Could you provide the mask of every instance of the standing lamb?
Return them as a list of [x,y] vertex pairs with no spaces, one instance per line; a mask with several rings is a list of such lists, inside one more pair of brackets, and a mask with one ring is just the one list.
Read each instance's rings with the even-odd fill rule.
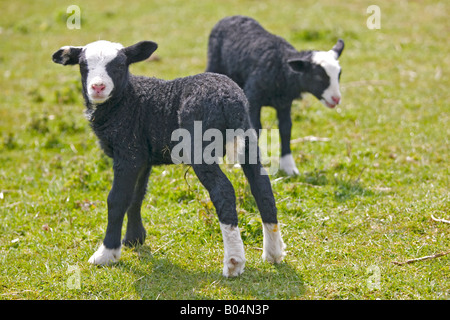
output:
[[225,74],[235,81],[244,91],[249,101],[251,122],[256,130],[261,129],[261,107],[270,105],[276,109],[278,118],[281,141],[281,151],[280,168],[290,175],[299,173],[291,153],[290,144],[292,123],[290,113],[293,100],[301,97],[302,92],[311,93],[327,107],[334,108],[341,100],[339,85],[341,70],[338,59],[344,48],[344,41],[340,39],[330,51],[298,51],[284,39],[268,32],[254,19],[242,16],[231,16],[223,19],[216,24],[210,33],[208,48],[208,65],[206,71]]
[[[190,133],[195,146],[195,122],[200,121],[204,132],[208,129],[219,130],[225,136],[226,129],[241,129],[246,131],[251,128],[248,116],[248,102],[242,90],[226,76],[208,73],[167,81],[159,79],[133,75],[129,73],[129,64],[147,59],[157,49],[157,44],[150,41],[143,41],[128,47],[107,41],[97,41],[82,47],[65,46],[53,54],[53,62],[65,65],[79,64],[84,98],[87,109],[86,114],[104,152],[113,159],[114,181],[107,200],[108,212],[108,223],[103,243],[88,261],[93,264],[105,265],[118,260],[121,252],[121,230],[125,212],[128,216],[126,233],[122,243],[128,246],[144,243],[146,234],[141,218],[141,207],[152,165],[174,164],[171,151],[177,143],[173,138],[173,132],[180,128]],[[191,164],[198,178],[208,191],[217,212],[224,241],[224,264],[223,275],[236,276],[243,272],[245,261],[244,249],[239,230],[234,189],[217,162],[210,164],[201,161]],[[264,239],[263,260],[279,263],[284,255],[284,246],[277,223],[277,212],[269,178],[262,173],[264,169],[258,159],[254,164],[240,163],[248,180],[262,217]],[[236,136],[233,141],[240,139],[241,153],[247,156],[250,145],[248,136]],[[205,148],[202,141],[201,150]]]

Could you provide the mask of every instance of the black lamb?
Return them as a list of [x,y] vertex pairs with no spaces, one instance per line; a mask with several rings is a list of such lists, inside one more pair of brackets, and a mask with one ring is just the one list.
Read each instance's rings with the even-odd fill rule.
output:
[[[182,130],[189,133],[191,150],[183,150],[182,159],[198,159],[196,152],[205,150],[203,139],[198,150],[199,137],[194,137],[200,124],[202,134],[209,130],[215,130],[225,135],[227,129],[241,129],[246,132],[251,129],[248,113],[248,102],[242,90],[226,76],[208,73],[168,81],[129,74],[128,66],[132,63],[147,59],[157,48],[156,42],[144,41],[128,47],[107,41],[97,41],[82,47],[65,46],[53,54],[53,62],[65,65],[79,64],[87,116],[104,152],[113,159],[114,181],[107,199],[108,213],[108,225],[103,243],[90,259],[89,263],[104,265],[118,260],[121,252],[121,229],[125,213],[129,216],[126,233],[122,243],[128,246],[144,243],[146,234],[141,218],[141,209],[152,165],[179,163],[177,158],[172,152],[179,144],[173,133]],[[220,168],[218,162],[207,162],[201,159],[190,164],[198,178],[208,191],[218,215],[224,242],[224,264],[223,275],[236,276],[242,273],[245,265],[244,247],[239,233],[235,193],[232,185]],[[247,161],[250,157],[251,143],[250,135],[238,135],[224,141],[222,147],[227,143],[241,142],[234,150],[245,155],[241,165],[249,183],[262,217],[264,234],[264,247],[263,258],[270,262],[280,262],[284,255],[284,246],[278,226],[276,205],[268,176],[263,174],[264,170],[258,158],[255,162]]]
[[291,154],[290,144],[292,123],[290,113],[293,99],[301,98],[303,92],[311,93],[327,107],[333,108],[340,103],[341,95],[339,88],[339,82],[341,71],[338,60],[344,48],[344,41],[340,39],[330,51],[298,51],[284,39],[268,32],[254,19],[243,16],[233,16],[222,19],[215,25],[210,34],[208,48],[208,63],[206,71],[225,74],[235,81],[244,91],[249,101],[251,122],[256,130],[261,129],[261,107],[266,106],[273,106],[277,112],[281,141],[281,151],[280,168],[290,175],[299,173]]

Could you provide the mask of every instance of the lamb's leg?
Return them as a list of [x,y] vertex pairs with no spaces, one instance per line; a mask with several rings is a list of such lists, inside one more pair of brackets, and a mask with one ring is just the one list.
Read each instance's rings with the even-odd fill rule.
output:
[[224,245],[224,262],[223,275],[229,277],[238,276],[243,272],[245,264],[245,253],[238,226],[238,221],[236,209],[236,201],[234,189],[231,183],[226,176],[221,170],[218,164],[213,164],[209,165],[203,164],[192,165],[192,166],[198,178],[208,191],[211,199],[216,209],[218,216],[223,237]]
[[120,258],[121,248],[121,232],[124,216],[131,203],[136,183],[140,170],[130,166],[118,166],[114,165],[114,179],[112,188],[108,196],[107,202],[108,206],[108,223],[105,237],[103,243],[99,249],[93,254],[89,260],[90,263],[100,265],[106,265],[116,261]]
[[267,174],[261,174],[266,171],[258,160],[258,164],[241,164],[243,170],[249,182],[252,193],[256,201],[263,223],[263,260],[274,263],[280,263],[285,255],[285,245],[282,239],[277,219],[277,211],[273,194],[269,178]]
[[256,131],[259,137],[259,132],[262,128],[261,119],[261,114],[262,104],[259,99],[257,94],[259,90],[253,88],[256,86],[253,81],[250,80],[245,84],[243,89],[248,100],[249,104],[249,114],[252,126]]
[[261,119],[261,108],[262,108],[257,102],[253,102],[250,104],[250,108],[249,113],[251,122],[253,127],[258,135],[259,137],[259,133],[262,128]]
[[291,116],[291,106],[276,107],[279,124],[280,135],[281,143],[281,151],[280,168],[289,175],[296,175],[300,173],[296,166],[291,151],[290,145],[292,125]]
[[126,233],[122,243],[127,246],[133,246],[144,243],[146,235],[145,229],[142,223],[141,214],[141,209],[143,200],[146,192],[148,180],[151,170],[151,166],[145,166],[142,170],[137,181],[134,193],[132,202],[127,212],[128,219]]

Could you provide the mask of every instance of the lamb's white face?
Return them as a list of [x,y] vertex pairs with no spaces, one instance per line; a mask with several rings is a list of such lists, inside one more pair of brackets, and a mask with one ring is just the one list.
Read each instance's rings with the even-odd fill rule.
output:
[[341,68],[337,59],[337,55],[335,51],[332,50],[328,51],[319,51],[315,52],[312,58],[312,61],[323,68],[327,74],[329,78],[329,86],[324,91],[320,100],[324,105],[330,108],[334,108],[338,104],[339,104],[341,99],[341,95],[339,87],[339,79]]
[[118,53],[124,47],[120,44],[102,40],[87,44],[84,49],[84,57],[83,61],[80,61],[80,66],[87,69],[87,78],[82,80],[86,82],[86,92],[89,99],[92,104],[99,104],[104,102],[109,99],[114,88],[114,81],[108,73],[107,66],[109,63],[117,57]]
[[157,49],[157,43],[150,41],[141,41],[131,46],[125,47],[118,43],[100,40],[81,47],[71,46],[63,46],[52,55],[53,62],[64,65],[74,65],[79,64],[83,89],[83,95],[89,108],[90,105],[97,105],[105,102],[113,96],[120,97],[128,83],[129,75],[128,65],[145,60]]

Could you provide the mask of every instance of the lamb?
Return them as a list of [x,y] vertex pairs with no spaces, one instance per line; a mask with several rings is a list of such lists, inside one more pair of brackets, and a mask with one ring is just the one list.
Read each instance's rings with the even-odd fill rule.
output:
[[[120,44],[102,40],[81,47],[65,46],[53,53],[53,62],[64,65],[79,65],[87,116],[104,152],[113,159],[114,180],[107,199],[108,219],[106,234],[102,244],[88,261],[94,265],[106,265],[115,262],[120,258],[122,244],[129,246],[144,243],[146,234],[141,217],[141,208],[152,166],[175,163],[171,151],[178,144],[172,137],[174,131],[183,129],[191,133],[194,141],[194,125],[200,121],[203,131],[214,129],[224,133],[228,129],[252,130],[248,114],[248,102],[243,92],[234,82],[224,75],[205,73],[169,81],[141,76],[132,75],[129,71],[130,64],[147,59],[157,48],[157,44],[151,41],[142,41],[125,48]],[[218,215],[224,244],[224,262],[223,275],[227,277],[237,276],[243,272],[245,263],[244,247],[240,234],[236,209],[236,198],[232,184],[221,170],[218,161],[211,164],[201,161],[190,164],[200,181],[208,191]],[[277,218],[277,211],[270,181],[258,158],[256,162],[242,161],[241,166],[248,180],[263,221],[263,259],[269,262],[279,263],[283,259],[285,246],[280,233]],[[234,150],[249,158],[250,136],[241,135],[233,138],[237,146]],[[121,243],[121,229],[126,212],[128,217],[126,233]]]
[[339,39],[334,47],[328,51],[298,51],[284,39],[268,32],[254,19],[243,16],[231,16],[220,20],[213,28],[209,36],[207,72],[213,72],[227,75],[237,83],[244,91],[249,101],[251,122],[256,130],[262,129],[260,119],[262,106],[271,106],[276,109],[279,125],[281,144],[281,151],[280,168],[289,175],[294,175],[299,173],[291,153],[290,145],[292,122],[290,113],[293,100],[301,97],[302,93],[307,92],[312,94],[326,106],[333,109],[341,100],[339,85],[341,70],[338,59],[344,48],[344,41]]

